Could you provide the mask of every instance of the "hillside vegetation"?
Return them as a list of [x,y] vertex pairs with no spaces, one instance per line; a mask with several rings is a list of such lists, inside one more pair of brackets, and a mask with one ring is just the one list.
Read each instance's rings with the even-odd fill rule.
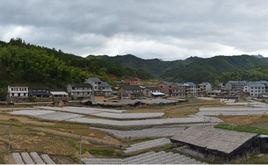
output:
[[[164,61],[157,59],[146,60],[136,57],[132,55],[125,55],[123,56],[110,57],[106,56],[98,56],[99,59],[104,59],[119,65],[126,66],[133,68],[139,68],[151,74],[157,78],[165,80],[179,82],[188,81],[192,81],[197,83],[201,82],[208,81],[215,83],[220,81],[225,82],[229,80],[268,80],[268,59],[258,56],[243,55],[237,56],[216,56],[211,58],[207,58],[191,57],[184,60],[168,61]],[[89,56],[90,58],[93,56]]]
[[112,82],[112,78],[116,79],[136,76],[143,79],[151,76],[138,69],[132,69],[118,65],[102,59],[94,58],[84,58],[82,57],[64,53],[60,50],[51,49],[33,45],[26,43],[20,39],[12,39],[7,43],[0,40],[0,95],[5,96],[7,85],[12,84],[24,85],[25,84],[33,86],[45,86],[56,89],[63,88],[69,83],[76,83],[83,82],[86,77],[93,76],[97,76],[107,81]]
[[210,58],[205,58],[191,57],[184,60],[168,61],[164,61],[157,59],[151,59],[147,60],[139,58],[133,55],[127,55],[111,57],[107,56],[95,56],[91,55],[85,58],[71,54],[64,53],[61,50],[51,49],[26,43],[20,39],[11,39],[10,42],[6,42],[0,41],[0,95],[5,96],[7,84],[25,84],[33,86],[44,86],[57,89],[65,87],[69,83],[76,83],[83,82],[86,77],[93,76],[97,76],[111,83],[115,80],[131,77],[138,77],[142,79],[157,79],[178,82],[192,81],[197,83],[205,81],[216,83],[220,81],[237,80],[268,80],[268,59],[263,57],[246,55],[236,56],[218,56]]

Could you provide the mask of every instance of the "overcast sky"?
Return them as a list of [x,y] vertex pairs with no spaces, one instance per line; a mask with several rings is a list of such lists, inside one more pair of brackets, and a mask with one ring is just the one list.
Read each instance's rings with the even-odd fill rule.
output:
[[105,54],[109,55],[126,54],[133,54],[139,57],[146,58],[158,58],[166,60],[180,59],[184,59],[191,56],[210,57],[215,55],[250,54],[259,54],[268,55],[268,0],[1,0],[0,9],[0,40],[8,41],[12,38],[19,37],[28,42],[62,50],[62,51],[82,56],[86,56],[90,54]]

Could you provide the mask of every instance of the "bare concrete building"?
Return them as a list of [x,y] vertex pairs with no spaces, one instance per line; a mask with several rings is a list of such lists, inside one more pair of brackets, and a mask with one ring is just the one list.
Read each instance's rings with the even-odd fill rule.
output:
[[84,83],[80,83],[82,84],[70,84],[67,86],[67,90],[70,96],[74,99],[79,99],[90,98],[92,95],[92,85],[90,84]]
[[259,82],[250,82],[245,86],[244,87],[243,91],[247,93],[252,97],[259,97],[260,95],[265,93],[266,92],[265,87],[265,85]]
[[208,94],[208,92],[212,91],[212,87],[210,83],[208,82],[204,82],[197,85],[197,95],[200,96],[207,96]]

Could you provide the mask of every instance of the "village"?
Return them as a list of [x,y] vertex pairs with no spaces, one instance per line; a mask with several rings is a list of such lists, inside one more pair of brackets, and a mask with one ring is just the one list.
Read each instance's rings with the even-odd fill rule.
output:
[[[147,85],[144,85],[139,78],[133,78],[117,81],[114,86],[112,86],[96,77],[87,78],[84,83],[76,84],[70,84],[66,86],[66,89],[53,90],[46,87],[39,88],[26,86],[14,85],[8,86],[6,99],[9,103],[24,102],[58,102],[62,101],[65,102],[79,100],[82,102],[91,102],[91,104],[102,103],[101,105],[124,105],[129,103],[123,100],[145,99],[149,98],[153,99],[158,98],[169,98],[182,99],[194,97],[206,97],[228,99],[235,100],[237,101],[242,98],[251,97],[249,98],[264,100],[268,98],[268,81],[229,81],[225,84],[221,83],[215,86],[208,82],[205,82],[198,84],[191,82],[179,83],[163,81]],[[117,102],[119,104],[112,104]]]
[[90,77],[81,84],[68,84],[66,89],[56,90],[51,90],[47,88],[33,88],[29,86],[8,85],[8,93],[6,101],[1,101],[0,112],[0,128],[2,133],[0,139],[0,163],[35,164],[83,163],[88,164],[153,164],[157,163],[168,164],[231,163],[267,163],[268,139],[268,131],[265,127],[268,120],[267,114],[268,110],[266,102],[268,86],[268,81],[247,82],[243,81],[232,81],[214,86],[207,82],[196,84],[191,82],[177,83],[163,81],[159,82],[148,83],[136,78],[127,79],[112,86],[96,77]]
[[262,0],[143,0],[55,0],[1,0],[0,11],[0,164],[127,164],[268,164],[268,28],[268,0]]

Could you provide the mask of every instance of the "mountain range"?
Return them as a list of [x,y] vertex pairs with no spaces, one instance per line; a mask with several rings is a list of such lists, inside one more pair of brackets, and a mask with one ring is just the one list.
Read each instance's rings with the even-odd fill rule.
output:
[[[225,56],[222,55],[209,58],[191,57],[184,60],[167,61],[163,61],[159,59],[142,59],[137,57],[133,55],[119,55],[114,57],[106,56],[94,56],[96,58],[100,59],[119,65],[133,69],[140,69],[158,79],[179,82],[192,81],[197,83],[200,82],[210,81],[213,82],[233,80],[251,80],[268,79],[268,59],[260,55],[247,55]],[[89,59],[93,57],[93,56],[88,56]]]
[[217,56],[209,58],[191,57],[184,60],[165,61],[158,59],[142,59],[130,54],[126,55],[120,55],[112,57],[105,55],[98,56],[90,55],[87,57],[82,57],[72,54],[65,53],[60,50],[52,49],[32,44],[26,43],[21,39],[12,39],[8,42],[0,41],[0,94],[6,92],[7,85],[12,84],[25,84],[33,86],[46,86],[52,88],[64,88],[69,83],[81,83],[86,78],[90,76],[97,76],[104,80],[112,83],[116,80],[132,77],[138,77],[142,79],[154,79],[178,82],[182,82],[191,81],[196,83],[208,81],[215,84],[219,82],[225,82],[229,80],[268,80],[268,58],[260,56],[247,55],[225,56]]

